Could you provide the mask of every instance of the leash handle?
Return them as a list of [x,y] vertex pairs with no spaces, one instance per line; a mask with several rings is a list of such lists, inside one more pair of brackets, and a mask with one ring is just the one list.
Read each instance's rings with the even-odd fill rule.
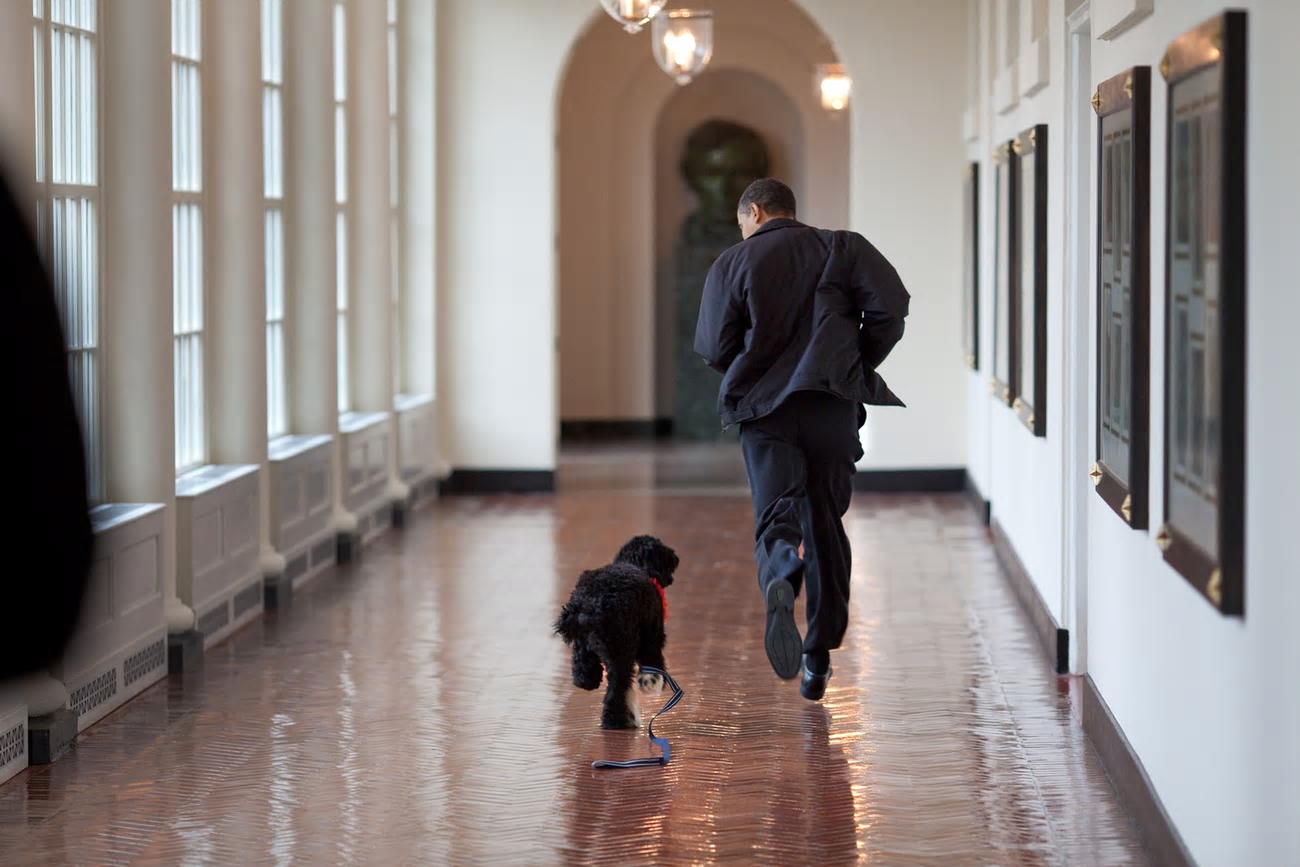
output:
[[658,757],[648,757],[623,761],[598,760],[592,763],[592,768],[627,768],[661,766],[667,765],[670,760],[670,749],[667,739],[654,736],[653,723],[661,714],[674,707],[681,699],[684,693],[676,681],[664,670],[642,666],[640,670],[644,673],[661,675],[672,690],[672,695],[660,710],[653,715],[648,723],[647,730],[650,741],[661,750],[662,755]]

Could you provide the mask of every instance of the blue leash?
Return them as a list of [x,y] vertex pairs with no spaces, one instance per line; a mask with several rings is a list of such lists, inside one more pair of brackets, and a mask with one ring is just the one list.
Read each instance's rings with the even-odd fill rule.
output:
[[681,699],[684,693],[680,686],[667,672],[660,669],[642,666],[639,670],[643,673],[656,674],[662,676],[671,689],[673,694],[666,703],[650,720],[647,729],[650,741],[662,751],[662,757],[647,757],[625,761],[617,761],[599,760],[592,763],[592,768],[630,768],[668,765],[670,758],[670,748],[666,738],[656,737],[653,732],[653,723],[658,716],[674,707]]

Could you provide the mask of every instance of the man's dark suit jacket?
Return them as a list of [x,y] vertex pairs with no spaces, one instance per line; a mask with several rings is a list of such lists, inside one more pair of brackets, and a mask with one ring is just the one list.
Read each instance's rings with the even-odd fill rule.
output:
[[48,667],[61,655],[77,624],[87,583],[93,540],[88,511],[87,474],[82,437],[71,390],[64,337],[51,281],[42,266],[34,237],[4,177],[0,174],[0,279],[4,306],[0,313],[0,363],[3,367],[3,420],[0,424],[0,452],[7,460],[5,496],[10,504],[5,529],[7,542],[0,591],[14,628],[0,630],[0,681]]
[[724,427],[760,418],[774,411],[792,393],[806,390],[827,392],[860,404],[903,406],[876,371],[903,335],[910,297],[893,266],[859,233],[816,229],[790,219],[771,219],[749,238],[724,252],[712,266],[704,290],[693,349],[710,367],[724,374],[717,407]]

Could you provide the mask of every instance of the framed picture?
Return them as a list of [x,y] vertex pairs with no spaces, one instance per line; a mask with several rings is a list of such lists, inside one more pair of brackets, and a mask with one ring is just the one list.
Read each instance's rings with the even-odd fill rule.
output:
[[1016,255],[1018,271],[1013,298],[1016,346],[1013,406],[1019,417],[1036,437],[1046,436],[1047,376],[1047,211],[1048,204],[1047,125],[1038,125],[1024,132],[1013,142],[1018,178],[1016,185],[1018,244]]
[[964,185],[963,286],[963,350],[967,365],[973,370],[979,370],[979,263],[979,162],[971,162],[966,169]]
[[1133,528],[1147,530],[1149,507],[1150,356],[1150,146],[1151,68],[1138,66],[1100,84],[1092,101],[1098,115],[1098,185],[1095,434],[1095,463],[1090,473],[1099,496]]
[[1164,456],[1164,522],[1156,537],[1166,560],[1225,615],[1244,615],[1246,319],[1246,13],[1230,11],[1184,34],[1168,48],[1160,69],[1168,84]]
[[995,171],[995,282],[992,389],[995,396],[1010,406],[1014,400],[1017,353],[1014,337],[1016,333],[1015,304],[1015,290],[1017,278],[1017,204],[1016,157],[1010,141],[999,148],[993,155]]

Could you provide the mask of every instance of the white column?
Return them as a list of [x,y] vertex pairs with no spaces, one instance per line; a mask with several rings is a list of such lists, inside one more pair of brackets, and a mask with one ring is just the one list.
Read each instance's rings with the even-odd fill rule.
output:
[[436,342],[437,159],[436,4],[428,0],[399,0],[399,59],[402,84],[399,108],[399,157],[402,163],[400,244],[402,301],[401,338],[406,389],[415,394],[437,395],[435,350]]
[[330,434],[333,438],[333,468],[334,530],[342,533],[355,531],[357,520],[342,507],[345,477],[338,419],[337,335],[335,318],[336,260],[334,201],[333,37],[332,32],[333,4],[322,0],[284,0],[285,54],[286,283],[286,332],[290,430],[298,434]]
[[349,106],[352,181],[350,188],[353,207],[350,284],[352,292],[351,358],[356,409],[366,412],[383,412],[389,414],[389,495],[396,501],[404,501],[409,492],[400,479],[398,464],[399,423],[394,408],[391,227],[390,220],[390,156],[388,98],[387,4],[371,0],[350,3],[349,14],[350,71]]
[[259,0],[223,0],[203,4],[206,17],[206,55],[211,73],[206,77],[207,189],[208,286],[210,451],[212,463],[260,465],[260,543],[263,574],[278,575],[284,571],[284,559],[270,546],[269,471],[267,413],[265,253],[262,166],[262,104]]
[[109,502],[161,503],[165,505],[162,560],[166,617],[169,634],[183,633],[194,627],[194,612],[177,599],[173,361],[172,350],[171,83],[170,55],[171,35],[169,5],[155,0],[114,0],[100,5],[103,27],[103,110],[102,213],[104,277],[102,287],[102,377],[106,497]]
[[30,3],[0,3],[0,170],[4,171],[7,182],[30,218],[34,216],[35,197],[23,194],[35,188],[35,140],[33,26],[32,7]]

